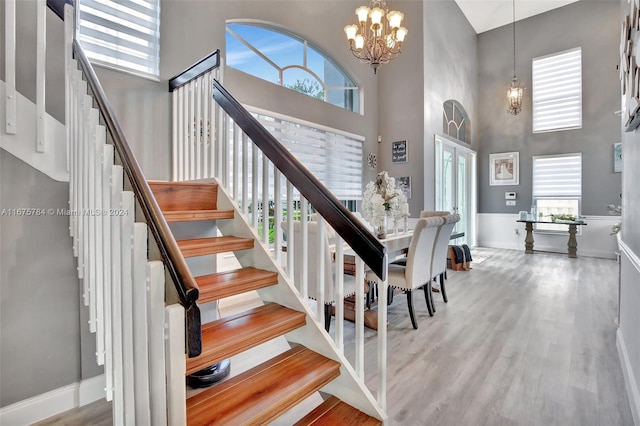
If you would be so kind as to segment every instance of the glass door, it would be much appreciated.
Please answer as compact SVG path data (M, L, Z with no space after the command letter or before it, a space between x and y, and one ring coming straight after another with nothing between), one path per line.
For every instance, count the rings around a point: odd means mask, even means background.
M436 192L435 209L448 211L460 214L460 221L456 224L455 232L464 232L465 236L455 241L459 243L465 243L473 247L475 245L476 189L475 171L476 163L476 153L469 149L443 136L435 135L435 174Z

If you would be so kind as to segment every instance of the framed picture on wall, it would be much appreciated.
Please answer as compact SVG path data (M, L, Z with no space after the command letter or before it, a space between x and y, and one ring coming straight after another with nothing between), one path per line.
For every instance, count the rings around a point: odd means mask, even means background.
M519 185L519 152L508 152L506 153L500 153L490 154L490 163L489 167L490 173L490 186L503 185Z
M392 142L391 148L392 160L393 163L406 163L408 156L407 149L408 149L406 139L401 141L396 141Z

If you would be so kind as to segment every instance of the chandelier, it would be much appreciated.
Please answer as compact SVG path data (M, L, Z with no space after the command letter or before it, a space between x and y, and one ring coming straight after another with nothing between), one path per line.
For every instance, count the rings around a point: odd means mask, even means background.
M388 11L385 0L372 0L368 6L361 6L355 10L360 25L353 24L345 26L344 30L346 34L352 54L362 62L371 64L375 74L379 65L387 63L401 53L402 44L408 32L406 28L400 25L405 15L398 11Z
M507 112L513 115L517 115L521 112L524 87L522 87L516 75L516 46L515 23L515 0L513 0L513 73L513 77L511 81L511 84L507 92L508 105Z

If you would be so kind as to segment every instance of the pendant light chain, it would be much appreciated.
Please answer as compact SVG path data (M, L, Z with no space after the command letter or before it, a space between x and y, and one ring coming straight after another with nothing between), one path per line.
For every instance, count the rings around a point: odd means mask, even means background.
M513 15L512 27L513 33L513 73L514 79L516 76L516 42L515 21L515 0L513 0L513 5L512 9Z

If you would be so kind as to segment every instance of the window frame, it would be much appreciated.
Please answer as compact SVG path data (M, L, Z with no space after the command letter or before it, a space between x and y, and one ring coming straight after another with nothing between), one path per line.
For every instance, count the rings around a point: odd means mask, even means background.
M538 205L538 201L543 200L563 200L572 201L577 200L577 209L576 218L582 215L582 194L583 190L582 179L583 175L582 170L582 152L577 153L571 153L548 155L540 155L532 157L532 205L536 207L536 212L539 212ZM550 192L537 194L535 190L536 176L536 159L565 158L571 158L574 157L580 157L580 194L572 194L568 195L554 194ZM568 229L560 229L568 225L558 224L542 224L536 223L534 229L538 233L558 234L565 235L568 233ZM581 229L578 229L578 235L581 235Z
M78 0L78 6L76 10L76 36L91 63L98 66L122 72L155 81L160 81L160 24L161 0L143 0L147 3L152 4L153 8L148 8L156 13L147 13L146 16L154 20L155 29L147 28L153 33L147 35L151 45L149 48L136 50L130 46L129 51L131 56L151 52L146 71L130 65L125 64L123 58L98 52L89 45L89 35L83 32L84 25L81 16L85 12L82 7L91 8L94 0ZM116 24L108 21L103 18L98 18L106 24L112 24L114 27L104 27L117 34L107 35L103 38L93 38L99 42L108 43L105 38L116 39L115 50L105 46L105 50L112 50L117 53L123 47L116 43L122 41L124 45L134 46L135 41L125 40L128 34L117 35L118 31L114 28ZM116 20L126 20L123 16L109 15ZM99 31L89 29L89 32L98 33ZM110 59L101 59L99 55ZM124 15L120 9L120 15ZM142 37L138 39L145 41ZM123 5L118 4L121 8Z
M266 81L311 97L352 112L363 114L363 105L362 88L357 84L355 79L329 55L316 45L299 35L274 24L261 21L242 19L238 20L234 19L225 21L225 53L227 57L226 65L239 71L244 72ZM302 43L303 49L303 64L295 63L283 65L279 65L266 54L236 32L228 25L240 25L251 26L265 30L274 32ZM278 73L278 84L259 75L247 72L234 66L228 59L228 39L230 35L261 59ZM310 49L321 55L323 59L331 64L343 77L351 82L354 86L330 86L312 69L307 66L307 52ZM309 74L312 81L319 84L323 92L323 99L314 96L294 89L285 85L284 73L293 69L299 69ZM351 96L351 108L333 103L329 100L329 92L334 92L342 89L342 97L348 91L354 92Z
M569 49L538 57L532 59L532 72L531 76L532 80L532 131L534 134L561 131L581 129L583 125L583 75L582 48L579 46ZM541 103L539 91L549 88L544 86L540 89L540 79L544 78L545 74L541 76L539 70L536 74L536 64L545 61L552 59L562 62L560 57L574 53L579 52L579 72L573 78L579 77L579 90L563 96L557 96L545 99L544 102L569 102L577 97L577 102L579 106L579 114L578 123L572 123L566 125L551 127L543 127L539 118ZM563 80L554 79L553 83L557 85L563 83ZM553 111L556 112L559 106L552 104ZM576 63L570 63L569 66L574 66Z

